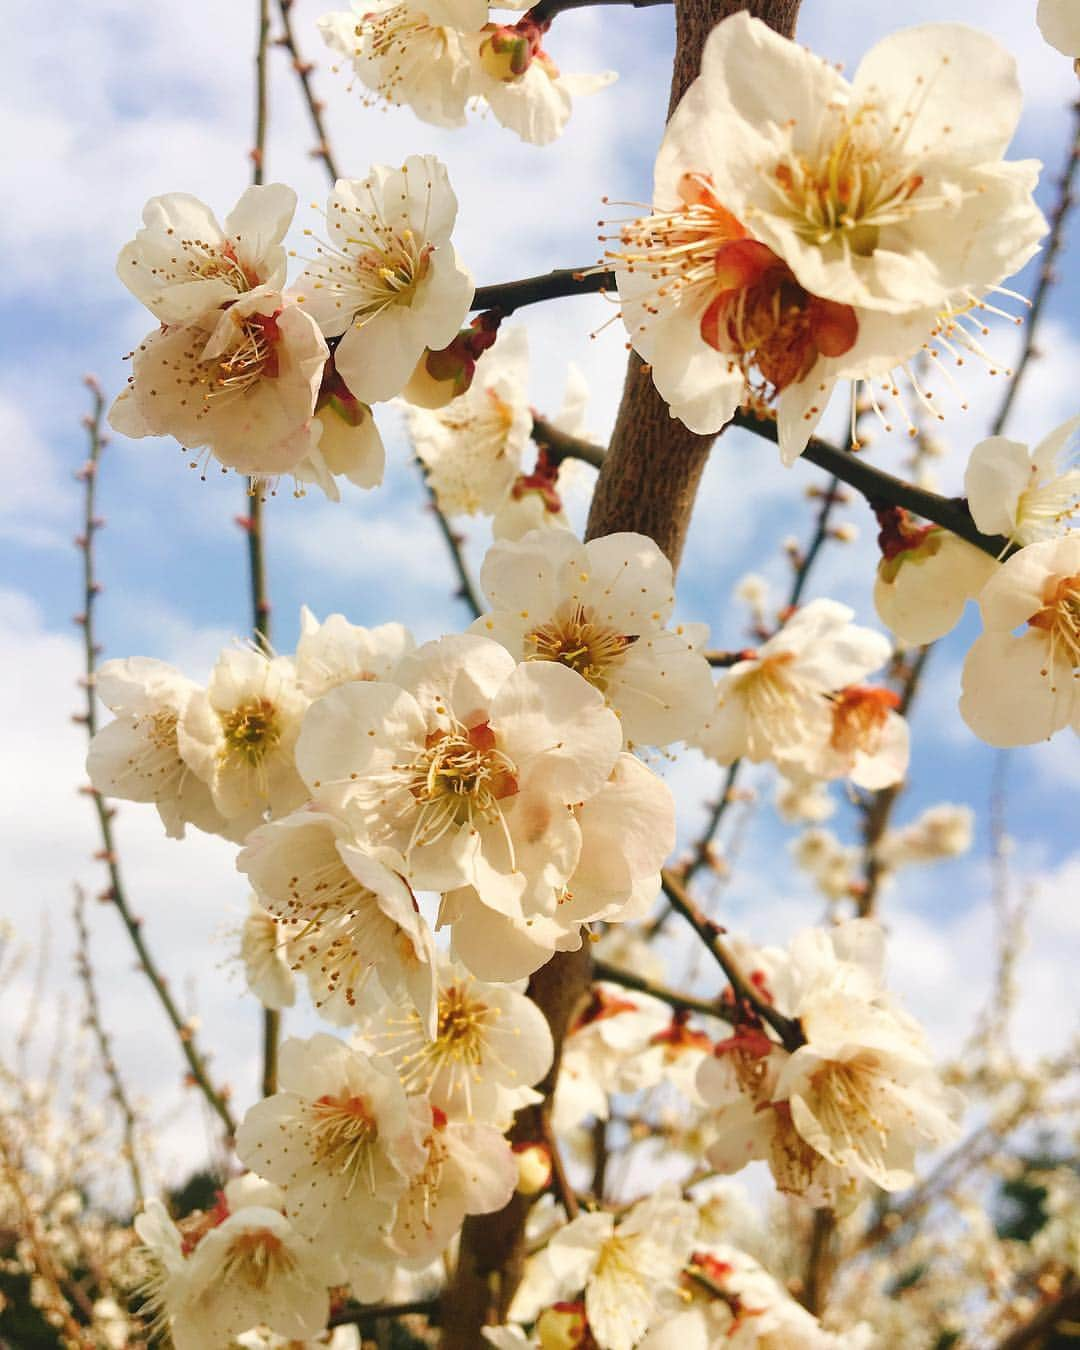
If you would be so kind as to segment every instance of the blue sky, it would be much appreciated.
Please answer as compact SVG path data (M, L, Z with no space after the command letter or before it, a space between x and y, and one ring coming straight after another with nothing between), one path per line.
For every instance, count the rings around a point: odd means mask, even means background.
M68 906L72 881L98 884L90 810L76 794L83 748L67 714L76 707L79 652L70 616L79 606L78 559L70 544L80 508L71 473L84 457L82 374L93 370L112 395L127 376L122 354L152 325L112 272L117 249L136 229L144 200L160 191L189 190L225 214L247 182L254 4L151 5L113 0L65 12L62 25L32 0L12 0L0 100L7 135L0 294L0 449L6 468L0 511L0 621L9 755L0 822L6 912L30 943L50 915L56 948L50 1006L70 987ZM602 198L646 200L662 122L673 37L669 9L596 8L559 17L548 44L563 70L618 69L617 86L579 104L563 141L545 150L522 145L488 118L459 133L424 127L408 111L365 110L344 75L329 72L313 25L324 5L296 0L294 18L305 54L314 59L337 154L347 173L423 151L445 159L462 206L454 242L481 283L594 260ZM244 630L248 608L242 536L232 521L245 504L235 476L200 482L173 444L115 440L101 478L101 635L108 655L150 654L204 677L218 649ZM400 618L425 639L465 624L393 410L379 412L391 459L386 485L371 494L352 489L340 506L284 493L268 506L267 542L275 640L284 651L294 642L300 602L365 624ZM986 807L994 754L968 734L955 713L959 665L977 626L972 616L940 649L914 722L913 776L898 819L940 800L968 801L980 815L975 857L902 877L886 900L897 983L943 1044L954 1044L991 968ZM228 847L215 840L165 841L151 810L123 809L118 828L133 899L178 988L190 988L221 1067L245 1101L255 1084L255 1015L221 971L226 949L212 935L240 915L244 897ZM823 479L809 464L783 471L771 446L733 432L714 451L690 533L680 586L681 615L710 623L717 646L742 644L744 616L731 587L749 569L786 588L782 541L811 528L805 488ZM1074 797L1080 774L1073 740L1012 755L1008 806L1017 884L1039 889L1021 1020L1030 1045L1054 1044L1079 947ZM1012 155L1045 160L1044 205L1064 153L1076 84L1068 63L1041 43L1028 0L910 0L905 20L958 19L995 31L1017 53L1028 102ZM147 1086L173 1160L199 1154L198 1115L175 1088L180 1074L162 1022L131 974L123 934L105 910L94 914L96 953L122 1063ZM569 359L581 366L594 390L590 423L601 438L611 423L625 357L621 325L589 337L611 314L601 297L526 310L538 408L557 409ZM765 777L737 874L722 898L724 921L770 941L819 916L818 900L787 864ZM1075 411L1079 356L1075 227L1031 375L1009 431L1033 442ZM268 174L299 189L301 226L326 190L285 54L274 50ZM890 6L812 0L799 36L852 71L862 51L886 32ZM842 598L872 623L873 520L857 499L840 516L859 528L858 542L828 549L807 592ZM1001 397L996 381L974 374L967 416L953 410L941 433L953 451L940 465L942 490L957 491L964 461ZM688 833L719 774L691 753L670 769ZM472 561L481 557L488 526L468 528ZM1005 360L1018 335L1003 327L992 342ZM883 442L875 453L894 466L904 448ZM978 71L971 72L972 108L979 105Z

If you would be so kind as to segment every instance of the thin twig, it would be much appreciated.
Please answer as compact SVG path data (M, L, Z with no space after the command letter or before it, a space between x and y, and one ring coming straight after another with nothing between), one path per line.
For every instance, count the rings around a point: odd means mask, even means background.
M997 1350L1021 1350L1038 1345L1049 1345L1045 1338L1062 1322L1071 1321L1080 1316L1080 1280L1071 1275L1066 1281L1058 1296L1047 1301L1030 1320L1014 1330L998 1343Z
M264 548L264 505L262 484L251 482L248 488L247 514L242 523L246 533L249 580L252 614L252 636L257 647L264 652L270 652L270 605L267 590ZM257 186L264 182L269 109L268 90L268 52L270 21L269 0L256 0L257 16L254 93L255 97L255 126L252 153L252 183ZM272 1095L277 1089L277 1067L281 1025L281 1012L265 1007L262 1012L262 1059L261 1090L264 1097Z
M417 460L429 501L429 508L444 539L458 579L458 587L455 594L468 608L474 619L486 611L464 556L463 541L439 506L436 495L420 461Z
M999 408L991 426L990 434L995 436L1001 433L1011 412L1018 389L1030 362L1040 354L1034 342L1047 299L1056 279L1054 264L1063 245L1067 218L1076 201L1073 189L1080 156L1080 99L1073 104L1073 128L1063 170L1058 180L1058 196L1050 218L1050 228L1042 256L1042 262L1025 329L1021 352Z
M663 888L674 910L686 919L724 972L737 1001L746 1005L776 1032L782 1045L792 1053L806 1042L798 1023L780 1013L761 997L759 993L742 973L736 960L723 941L723 929L709 919L691 897L679 878L669 871L662 873Z
M311 121L317 137L317 143L312 155L323 160L330 179L335 182L341 175L334 157L323 117L324 105L315 95L311 80L314 64L304 59L299 50L292 22L293 0L278 0L278 9L282 26L282 35L277 42L289 53L293 69L299 80ZM657 4L661 0L651 0Z
M624 988L647 994L679 1011L694 1012L711 1017L724 1018L726 1013L717 1002L688 995L599 959L594 959L593 972L596 979L616 984Z
M329 1328L344 1325L357 1325L364 1335L370 1334L376 1322L415 1314L423 1314L433 1321L438 1321L439 1299L418 1299L412 1301L382 1305L366 1305L348 1302L341 1308L331 1313L327 1324Z
M509 282L493 284L477 288L471 307L472 311L497 310L505 317L521 307L554 299L609 291L616 288L615 272L594 270L586 267L581 269L569 268L555 269L550 272Z
M141 1209L144 1202L144 1191L137 1145L137 1117L126 1091L112 1050L110 1037L105 1029L94 979L90 953L90 936L85 914L86 897L83 888L76 886L73 912L78 941L76 956L76 971L83 985L86 1007L86 1020L95 1038L103 1069L109 1081L111 1095L121 1115L123 1126L124 1147L123 1152L128 1165L136 1206Z
M192 1078L231 1137L235 1132L235 1122L227 1103L227 1090L214 1087L205 1062L196 1045L193 1028L180 1012L148 948L142 930L142 920L132 913L123 883L112 825L113 809L95 788L84 789L92 800L100 828L103 849L95 856L106 864L110 885L100 898L111 902L132 941L141 967L153 987L178 1038ZM97 709L94 691L96 663L100 650L94 638L95 601L101 589L95 572L94 539L104 522L96 516L96 486L101 454L106 442L101 430L106 400L96 381L87 379L92 397L92 413L83 421L88 431L89 447L88 459L76 476L85 486L84 527L76 542L83 557L84 609L75 619L84 632L86 711L80 716L91 739L97 730Z

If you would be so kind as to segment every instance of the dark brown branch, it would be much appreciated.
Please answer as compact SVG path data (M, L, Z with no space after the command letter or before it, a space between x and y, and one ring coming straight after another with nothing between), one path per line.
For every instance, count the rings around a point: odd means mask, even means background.
M601 446L565 432L546 419L534 414L532 437L536 444L547 451L551 461L556 464L567 458L578 459L599 469L603 462L605 452Z
M529 10L524 17L545 28L559 13L601 5L606 6L618 5L636 8L654 7L661 5L671 5L674 0L539 0L539 3Z
M94 805L102 841L102 851L96 856L106 864L110 885L100 898L112 903L134 946L140 967L150 982L178 1038L193 1084L197 1086L231 1138L237 1128L227 1102L227 1090L214 1087L205 1061L197 1048L192 1025L182 1016L150 952L142 932L142 920L132 913L122 879L117 847L112 827L113 808L92 786L86 790ZM84 607L76 621L84 632L86 711L81 718L91 739L97 730L97 708L94 690L96 663L100 650L95 639L95 606L101 587L96 578L94 540L103 523L96 515L96 485L102 450L106 442L101 430L105 404L103 392L94 380L87 380L93 398L92 413L85 421L89 439L89 457L77 476L85 485L84 527L77 541L83 557Z
M675 1010L696 1013L712 1017L724 1018L724 1011L717 1002L695 997L672 989L602 960L593 960L593 974L596 979L610 982L625 988L646 994L669 1005Z
M551 272L510 282L494 284L477 288L471 307L473 311L496 310L505 317L521 307L554 299L610 291L616 288L615 275L610 271L597 271L587 267L580 269L570 268L556 269Z
M1055 1298L1049 1299L1030 1320L1014 1330L998 1343L997 1350L1021 1350L1045 1344L1045 1337L1061 1323L1080 1317L1080 1280L1070 1276L1066 1281L1059 1295Z
M737 962L723 941L723 929L707 917L689 894L679 879L668 870L662 874L663 888L674 911L686 919L724 973L737 1000L750 1008L775 1031L781 1043L789 1052L793 1052L806 1042L798 1023L781 1014L763 999L742 973Z
M421 462L417 461L429 500L429 508L444 539L458 579L458 587L454 595L469 608L471 617L476 618L486 610L465 559L462 538L439 507L435 493L427 477Z
M331 1313L327 1325L331 1328L344 1325L357 1325L364 1336L374 1334L376 1322L417 1314L425 1315L433 1322L438 1323L439 1303L437 1299L420 1299L412 1301L382 1305L367 1305L351 1302Z

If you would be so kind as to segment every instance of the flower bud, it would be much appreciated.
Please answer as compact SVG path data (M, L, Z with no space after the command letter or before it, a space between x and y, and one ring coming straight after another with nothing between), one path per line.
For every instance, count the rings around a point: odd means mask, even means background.
M552 1163L550 1151L545 1144L537 1142L514 1144L513 1149L517 1161L519 1172L517 1191L526 1196L536 1195L550 1184L552 1176Z
M471 385L478 358L495 342L501 317L495 312L481 313L467 328L461 330L447 347L437 351L425 349L402 393L402 398L415 406L431 410L439 409L466 392Z
M537 1321L535 1329L541 1350L575 1350L585 1344L589 1330L584 1305L580 1303L559 1302L544 1310Z
M492 78L504 82L515 80L526 72L535 54L536 44L531 34L517 26L488 25L485 30L489 34L480 45L479 60L483 71Z

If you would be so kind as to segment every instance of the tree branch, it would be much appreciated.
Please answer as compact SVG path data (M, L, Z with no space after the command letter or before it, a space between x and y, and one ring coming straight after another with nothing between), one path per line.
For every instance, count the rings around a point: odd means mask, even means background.
M674 0L541 0L523 16L546 28L557 15L563 12L598 6L627 5L636 8L654 7L661 5L671 5Z
M205 1061L198 1051L192 1026L183 1018L144 940L141 921L130 909L121 874L118 853L112 827L113 810L92 785L84 789L94 804L103 846L96 857L106 864L111 886L99 897L112 903L130 937L142 969L152 985L180 1043L193 1083L197 1086L231 1138L237 1126L227 1103L227 1090L214 1088ZM91 414L84 420L89 436L88 460L76 476L85 484L83 533L76 540L83 557L84 609L75 619L84 632L86 711L80 717L91 739L97 731L97 709L94 691L96 663L100 650L95 640L94 620L96 599L102 588L96 578L93 542L104 522L96 516L96 484L101 455L106 442L101 430L105 404L103 392L93 379L86 380L93 399Z
M499 283L477 288L471 307L472 311L497 310L505 317L519 308L553 299L616 290L615 274L611 271L600 271L586 267L581 269L570 268L556 269L544 274L504 283Z
M632 972L623 969L603 960L593 960L593 974L595 979L616 984L622 987L646 994L669 1005L675 1010L694 1013L717 1018L725 1019L725 1012L718 1002L699 998L677 991Z
M298 47L292 22L293 0L278 0L278 10L282 25L282 35L277 41L290 55L292 67L300 82L302 92L317 139L312 155L323 160L331 181L335 181L341 176L331 148L323 116L324 105L315 95L311 80L314 64L304 60Z

